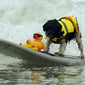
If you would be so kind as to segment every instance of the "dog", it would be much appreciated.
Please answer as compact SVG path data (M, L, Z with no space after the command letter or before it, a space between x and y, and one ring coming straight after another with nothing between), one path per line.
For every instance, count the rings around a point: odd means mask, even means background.
M64 56L64 53L66 49L67 43L71 41L73 39L75 39L78 45L79 51L80 49L81 55L80 54L81 58L84 58L83 46L81 37L82 37L80 32L77 20L77 18L73 16L65 16L67 17L63 17L58 20L54 19L52 20L48 20L43 26L43 31L44 31L47 38L48 38L46 44L44 51L47 52L49 51L50 44L53 43L60 44L59 52L57 52L55 53L61 56Z

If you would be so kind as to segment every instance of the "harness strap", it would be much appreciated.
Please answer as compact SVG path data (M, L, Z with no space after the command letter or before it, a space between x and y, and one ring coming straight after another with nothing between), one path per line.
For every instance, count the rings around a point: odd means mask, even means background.
M68 30L66 24L62 21L61 21L63 24L68 34Z
M57 37L50 39L55 42L58 40L62 39L64 37L62 36L58 38ZM66 24L62 21L60 20L63 24L68 34L68 30Z

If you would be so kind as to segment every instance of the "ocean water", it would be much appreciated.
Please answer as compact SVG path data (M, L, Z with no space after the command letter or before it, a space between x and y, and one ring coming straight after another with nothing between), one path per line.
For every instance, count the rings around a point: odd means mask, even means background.
M85 18L85 0L45 0L0 0L0 39L4 39L10 41L14 43L19 44L20 42L25 43L26 40L29 39L33 40L33 34L37 32L41 32L43 35L44 38L45 36L45 35L43 31L42 26L47 20L54 19L58 19L65 16L76 16L78 20L79 25L82 36L82 40L84 49L84 54L85 52L85 44L84 46L85 40L85 32L84 34L85 28L85 24L84 26ZM67 66L69 67L63 66L50 67L40 68L29 68L26 64L24 60L16 58L13 58L9 56L5 56L0 54L0 85L85 85L85 80L84 82L85 76L85 71L84 62L82 65L76 66ZM66 48L65 54L73 55L78 56L76 55L80 55L80 52L75 41L73 41L69 43L67 46L67 50ZM59 48L59 45L56 45L52 44L51 47L50 52L53 53ZM46 41L43 37L43 42L46 43Z

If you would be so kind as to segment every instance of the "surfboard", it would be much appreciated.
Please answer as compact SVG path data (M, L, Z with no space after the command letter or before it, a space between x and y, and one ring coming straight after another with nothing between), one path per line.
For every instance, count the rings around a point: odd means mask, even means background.
M29 65L30 66L34 66L45 67L50 66L63 65L68 66L81 64L81 60L79 56L70 56L66 55L63 57L64 56L59 56L55 54L47 53L36 51L33 50L19 45L9 41L0 39L0 54L2 54L8 56L22 59L27 61Z

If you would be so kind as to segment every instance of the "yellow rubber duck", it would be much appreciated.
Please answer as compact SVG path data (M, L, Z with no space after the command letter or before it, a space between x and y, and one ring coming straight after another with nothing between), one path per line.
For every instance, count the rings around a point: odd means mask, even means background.
M41 33L39 31L37 34L36 32L33 36L34 40L35 41L27 40L25 45L23 46L26 47L36 51L42 51L40 50L45 48L43 47L45 47L43 42L42 39L43 37ZM18 44L22 46L24 45L21 43Z
M38 47L35 45L33 45L31 49L37 51L38 51Z
M32 46L31 44L31 40L27 40L25 45L24 46L24 47L31 48Z
M24 44L20 43L18 44L22 46Z
M34 41L31 41L31 44L32 46L35 45L37 46L39 52L42 48L43 50L45 46L42 40L43 37L41 33L39 31L37 34L36 32L33 36Z

